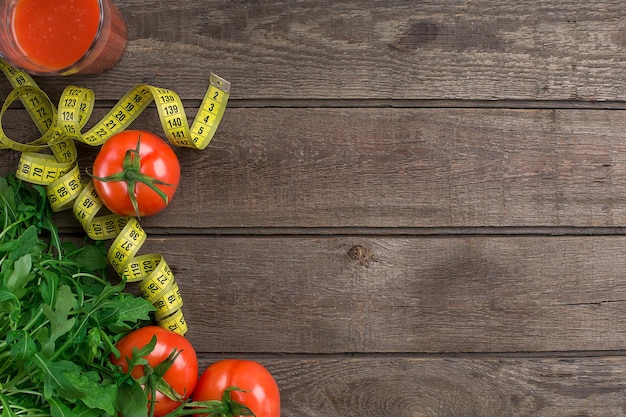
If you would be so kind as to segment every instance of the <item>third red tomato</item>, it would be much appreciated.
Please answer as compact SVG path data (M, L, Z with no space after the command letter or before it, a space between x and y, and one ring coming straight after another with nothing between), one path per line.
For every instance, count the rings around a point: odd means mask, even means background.
M193 395L193 401L221 400L225 389L234 386L247 392L232 391L231 398L235 401L245 405L258 417L280 417L280 396L278 387L274 378L264 366L257 362L250 360L227 359L213 363L201 375Z

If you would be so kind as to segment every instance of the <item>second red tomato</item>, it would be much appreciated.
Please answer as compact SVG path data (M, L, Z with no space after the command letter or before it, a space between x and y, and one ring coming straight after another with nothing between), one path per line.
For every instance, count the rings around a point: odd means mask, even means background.
M201 374L193 394L193 401L221 400L225 390L230 387L236 387L242 391L231 391L232 400L247 406L257 417L280 417L280 396L279 389L275 380L268 370L258 362L250 360L226 359L215 362Z
M190 342L183 336L158 326L145 326L126 335L115 345L122 355L118 358L112 355L110 359L113 364L119 365L124 372L128 372L129 365L126 358L131 357L134 349L141 349L150 343L152 337L156 337L156 344L153 350L143 358L154 368L163 362L174 350L179 353L172 365L165 373L163 378L171 387L175 391L185 399L190 397L196 386L198 375L198 365L196 352ZM157 390L155 399L155 417L162 417L177 408L180 403L169 398ZM135 366L131 371L131 375L136 379L144 377L144 366Z
M169 144L157 136L147 131L127 130L116 134L107 140L101 148L94 162L93 169L94 186L99 196L107 208L112 212L119 215L145 217L159 213L169 204L178 186L180 178L180 164L177 156Z

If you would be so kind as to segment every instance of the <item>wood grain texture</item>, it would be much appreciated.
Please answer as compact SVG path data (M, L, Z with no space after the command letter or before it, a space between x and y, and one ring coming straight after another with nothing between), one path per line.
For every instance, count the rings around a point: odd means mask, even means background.
M266 108L262 109L228 108L214 140L205 151L176 149L182 161L183 181L169 208L157 219L146 219L146 227L210 228L227 227L365 227L371 228L504 227L623 227L626 223L626 145L622 136L626 126L624 111L560 109L547 110L418 108L400 109L378 108ZM132 126L162 133L154 108L143 113ZM0 171L9 172L16 168L16 156L9 151L2 151L7 157L0 159ZM24 113L17 109L4 117L14 121L17 132L28 125ZM82 146L80 162L84 172L90 165L96 150ZM108 109L98 109L93 118L94 124ZM195 108L189 108L189 118L195 116Z
M187 0L174 2L119 0L117 4L128 22L130 41L124 58L116 68L100 77L84 76L73 78L78 85L94 88L101 98L118 99L135 84L146 83L175 90L187 98L201 98L210 70L233 82L233 99L374 98L396 99L563 100L623 100L625 96L626 69L624 65L626 36L622 0L606 0L599 2L561 1L557 2L500 0L476 1L452 0L438 1L382 0L363 2L349 0L265 1L261 2L221 0L209 3ZM65 80L49 79L41 83L51 95L58 95L65 85Z
M150 237L142 253L161 252L177 277L185 305L185 314L190 324L188 336L201 352L272 353L306 354L355 353L529 352L619 350L626 349L626 289L622 274L626 266L626 241L624 237L452 237L434 238L341 236L321 237L174 236L170 237Z
M460 416L501 417L573 417L590 416L621 417L625 413L623 397L626 362L623 357L577 358L401 358L370 357L363 359L345 358L313 359L259 359L276 376L282 395L282 417L329 417L333 416L360 417L367 415L392 415L400 417L456 417ZM210 358L200 364L211 363Z

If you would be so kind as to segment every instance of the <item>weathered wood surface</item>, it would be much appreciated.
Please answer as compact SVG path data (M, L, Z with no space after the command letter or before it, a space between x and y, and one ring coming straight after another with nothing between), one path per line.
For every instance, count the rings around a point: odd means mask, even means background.
M130 88L142 82L175 90L183 98L189 117L194 116L212 70L233 83L231 101L215 139L205 151L176 149L183 162L183 182L168 211L143 222L150 236L142 252L161 252L176 274L184 298L190 338L205 365L219 357L233 356L260 359L275 375L283 393L283 417L392 415L401 416L621 416L625 414L626 292L626 154L625 150L626 32L623 1L514 2L509 0L381 1L158 1L116 0L130 27L130 42L125 57L115 69L103 75L37 80L54 101L68 83L93 88L98 98L93 124ZM34 132L23 111L14 105L1 119L6 133L25 140ZM160 132L155 110L150 107L133 127ZM14 170L18 155L1 150L0 173ZM76 237L76 224L66 212L58 217L64 231ZM97 150L81 147L80 163L84 173ZM8 95L8 85L0 83L0 95Z
M470 416L493 417L510 416L531 417L565 416L589 416L620 417L624 415L625 363L624 357L588 358L433 358L379 357L361 358L330 358L324 361L305 359L271 359L264 362L272 372L286 378L278 381L284 398L282 415L304 417L333 416L361 417L366 415L427 416Z
M626 224L626 119L624 111L567 109L470 109L436 108L395 109L379 108L303 109L297 108L259 109L229 108L214 140L206 151L176 149L183 162L180 190L167 212L157 219L146 219L146 225L185 228L256 227L356 227L387 228L487 227L620 227ZM157 132L161 130L156 112L152 109L132 126ZM84 148L83 172L89 168L95 151ZM2 162L3 170L13 169L15 156ZM94 113L94 122L102 117L106 109Z
M147 252L160 251L173 269L185 298L185 314L194 325L188 336L206 352L273 353L287 354L384 353L529 352L621 350L626 336L626 284L622 278L626 265L626 240L622 237L429 237L367 237L363 236L285 237L223 237L193 236L189 237L156 237L144 247Z

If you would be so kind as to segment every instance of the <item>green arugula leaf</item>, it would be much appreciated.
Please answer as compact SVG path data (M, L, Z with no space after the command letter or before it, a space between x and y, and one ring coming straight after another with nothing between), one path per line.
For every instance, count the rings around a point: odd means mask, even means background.
M32 361L42 370L43 374L44 388L43 393L45 398L49 400L56 394L65 399L77 399L83 396L83 392L75 387L73 383L66 375L81 371L77 364L67 360L54 362L50 361L38 354L35 354Z
M98 374L94 372L90 372L81 374L78 372L66 373L67 380L72 383L75 389L79 390L83 394L79 399L89 408L102 410L111 415L115 414L115 407L117 396L117 385L105 384L100 383Z
M10 313L16 310L19 310L20 306L20 302L16 295L12 292L8 291L3 288L0 288L0 313Z
M90 271L97 271L106 268L108 263L105 255L101 249L93 245L88 245L74 251L72 254L68 255L68 258L76 262L80 266Z
M123 417L147 417L148 401L147 395L139 383L130 378L118 388L117 407Z
M81 354L84 359L83 360L88 363L93 362L100 351L99 347L102 341L100 330L98 327L93 327L87 332L87 336L85 341L86 345L86 349L81 349Z
M59 282L59 278L58 274L52 271L43 268L39 268L39 272L41 273L43 279L41 281L37 289L40 294L42 299L42 303L49 305L52 304L57 294L57 290Z
M13 267L10 273L6 277L4 281L4 287L10 291L14 292L19 298L21 298L20 294L23 294L23 291L18 291L25 287L35 276L31 271L32 267L32 261L31 254L25 254L17 258L13 263ZM9 265L10 263L4 264Z
M53 417L76 417L76 414L66 405L59 400L55 398L49 398L48 402L50 406L50 411Z
M138 322L150 320L150 313L156 310L154 305L145 299L133 296L125 293L120 293L117 299L113 299L107 302L107 309L103 310L103 314L99 318L100 323L105 326L114 333L125 333L135 327Z
M82 402L78 402L74 408L72 410L76 417L101 417L102 415L102 411L94 408L94 409L90 408Z
M5 197L5 198L13 194L13 190L14 189L9 186L7 178L2 177L1 179L0 177L0 196Z
M67 401L74 403L81 400L88 408L101 410L111 415L115 415L115 406L117 399L117 386L113 384L102 384L100 380L99 375L95 372L83 372L80 366L70 361L65 360L53 362L46 359L39 355L34 355L34 361L44 373L44 396L49 402L57 398L62 398Z
M43 312L50 322L50 331L49 338L42 348L42 351L46 357L51 357L55 347L56 340L70 331L73 327L75 322L75 318L68 318L69 314L73 308L77 305L76 299L69 286L61 285L59 288L54 310L48 305L44 303L41 307Z
M9 333L6 340L7 344L11 345L11 354L14 359L19 362L27 362L32 358L37 351L37 346L29 333L22 329L18 329Z

